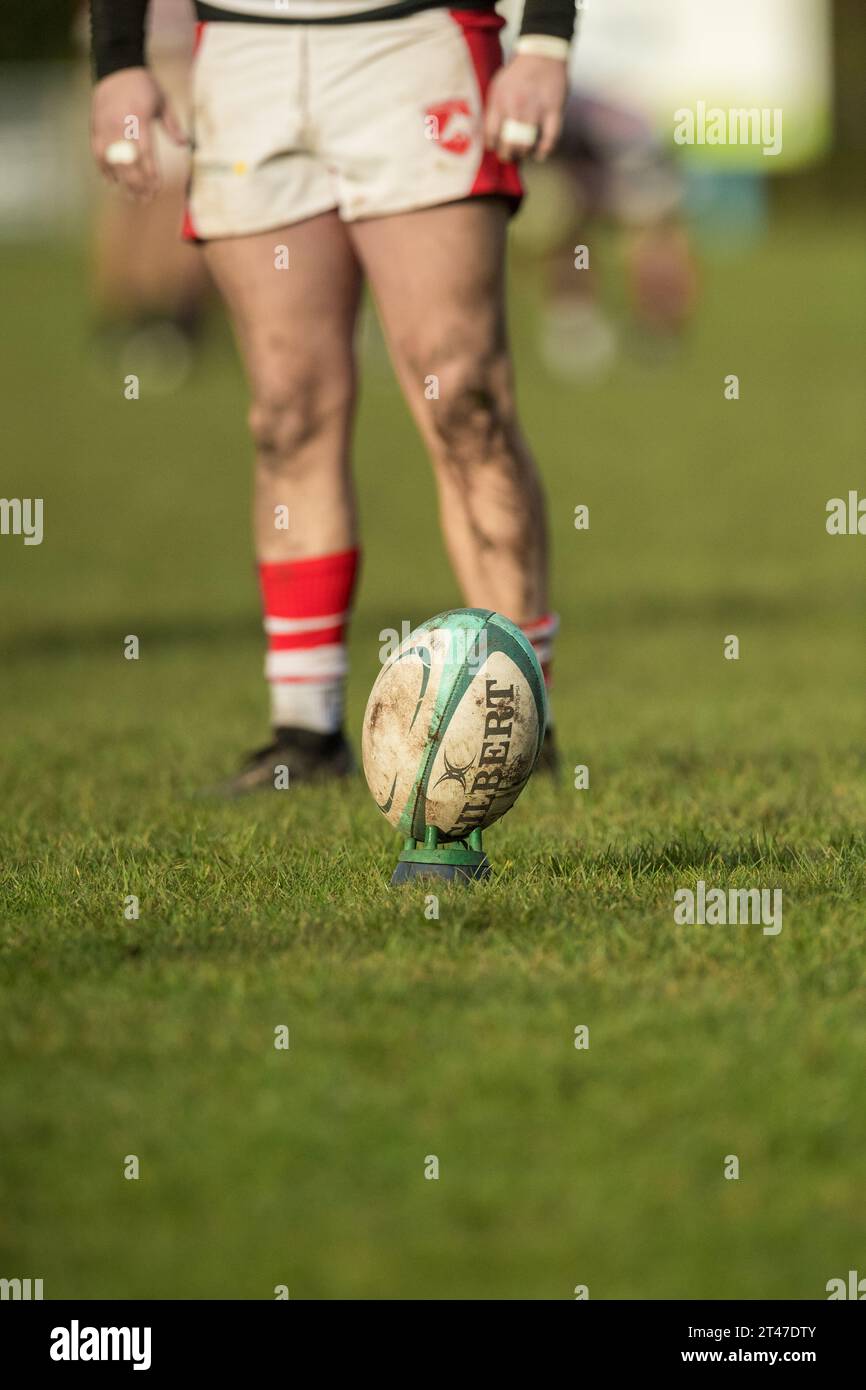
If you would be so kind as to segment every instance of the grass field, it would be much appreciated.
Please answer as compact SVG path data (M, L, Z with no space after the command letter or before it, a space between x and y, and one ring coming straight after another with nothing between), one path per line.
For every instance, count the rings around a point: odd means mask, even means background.
M826 1281L866 1262L863 937L866 882L863 593L865 539L825 534L826 500L866 486L863 464L862 248L857 225L817 213L782 223L755 252L707 266L702 313L684 359L656 370L627 361L595 392L552 383L535 359L533 270L516 275L514 315L524 412L549 484L560 639L554 707L568 766L589 765L590 789L534 784L486 843L496 871L489 885L441 897L439 921L425 918L424 892L386 887L399 844L360 782L347 793L300 791L226 807L194 797L266 733L259 624L248 534L248 459L242 386L226 336L219 334L198 377L176 398L128 402L94 388L84 355L84 258L71 249L4 249L4 496L45 497L45 543L0 537L3 765L0 970L0 1276L43 1277L46 1297L269 1298L280 1284L295 1298L570 1298L579 1283L595 1298L823 1298ZM350 727L354 738L378 663L379 632L459 603L436 535L427 466L388 372L371 352L356 446L367 556L352 644ZM782 888L784 929L674 925L672 893L701 879L713 886ZM573 530L575 504L590 505L590 531ZM723 378L740 374L741 400L723 399ZM123 637L140 636L140 661L123 660ZM722 658L725 635L740 636L740 661ZM126 895L140 898L140 920L123 919ZM274 1028L289 1026L291 1049L275 1051ZM589 1025L589 1050L574 1049L576 1025ZM425 1156L437 1155L440 1180L424 1180ZM729 1154L740 1157L739 1181L722 1176ZM140 1159L140 1180L123 1177L129 1154Z

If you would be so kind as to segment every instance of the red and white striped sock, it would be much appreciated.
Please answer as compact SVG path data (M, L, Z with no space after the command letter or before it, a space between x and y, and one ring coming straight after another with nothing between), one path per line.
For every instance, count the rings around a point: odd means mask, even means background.
M549 613L525 626L521 629L532 645L541 667L547 693L549 698L552 682L552 659L554 639L559 627L559 618L557 614ZM548 697L548 724L552 723Z
M323 733L335 732L342 726L347 662L345 640L359 560L359 549L352 549L302 560L258 564L268 649L264 671L271 689L271 721L274 728L295 727Z

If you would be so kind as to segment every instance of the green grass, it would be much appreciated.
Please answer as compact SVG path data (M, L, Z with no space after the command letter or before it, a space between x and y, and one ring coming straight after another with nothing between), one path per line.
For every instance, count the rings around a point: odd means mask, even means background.
M866 1260L863 937L866 879L862 577L866 540L825 535L826 499L866 485L862 461L862 254L855 224L805 219L785 222L748 258L710 264L690 349L680 362L653 370L627 362L596 392L551 383L534 357L534 272L519 270L514 315L525 414L549 483L560 638L555 705L567 766L589 765L590 789L534 784L488 841L494 881L467 893L441 893L439 921L426 918L424 891L387 889L398 844L360 783L345 794L305 791L224 807L194 796L264 732L261 644L247 530L248 458L241 381L224 336L182 396L129 403L93 387L83 354L83 259L59 248L2 251L8 331L1 350L6 399L3 495L45 497L45 544L0 538L3 764L0 969L0 1276L43 1277L46 1297L268 1297L283 1283L295 1298L568 1298L581 1282L594 1298L823 1297L825 1282ZM432 520L432 491L421 451L386 369L370 352L357 449L367 559L352 640L351 729L355 736L377 661L379 631L459 603ZM674 926L672 893L703 878L709 885L782 888L784 928ZM591 506L590 532L571 527L577 502ZM727 373L741 375L741 401L722 399ZM126 633L142 640L137 664L121 657ZM741 637L740 662L722 659L727 633ZM725 1155L739 1155L740 1181L723 1179ZM140 921L123 919L125 895L140 898ZM122 1177L127 1154L141 1159L140 1181ZM574 1050L575 1025L589 1025L590 1049ZM292 1031L288 1053L272 1046L278 1024ZM423 1178L429 1154L441 1162L439 1182Z

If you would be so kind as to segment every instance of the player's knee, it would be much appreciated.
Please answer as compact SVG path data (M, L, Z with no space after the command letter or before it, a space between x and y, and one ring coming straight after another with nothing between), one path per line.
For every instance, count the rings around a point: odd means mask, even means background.
M487 358L465 358L448 363L437 375L438 394L430 400L431 420L441 456L450 465L463 469L490 459L507 450L509 438L515 427L514 404L507 358L499 355Z
M348 382L343 390L331 383L327 394L316 387L257 392L250 406L248 422L260 467L268 471L285 472L301 466L309 455L307 451L336 426L341 427L351 407L351 389Z

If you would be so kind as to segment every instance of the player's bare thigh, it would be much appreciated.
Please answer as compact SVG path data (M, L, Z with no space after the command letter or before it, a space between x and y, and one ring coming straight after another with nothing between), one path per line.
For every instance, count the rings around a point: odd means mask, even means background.
M546 536L543 498L534 461L520 430L515 406L505 307L505 259L508 207L501 199L472 199L351 225L353 239L377 300L401 383L427 443L436 470L446 544L467 603L494 607L520 622L530 621L546 610Z
M333 211L273 231L210 241L204 251L212 275L226 303L236 331L254 396L282 391L289 380L297 387L327 393L329 376L334 385L343 388L343 376L352 362L352 339L359 299L361 277L359 265L344 225Z
M510 382L507 360L504 265L508 218L507 204L499 198L474 198L416 211L349 223L350 233L375 295L399 371L417 376L414 386L424 389L428 376L464 374L470 362L503 375L503 390ZM427 383L427 395L438 388L440 397L448 382Z
M249 422L256 453L254 524L259 559L279 561L335 552L355 543L356 523L349 454L355 391L353 337L362 275L345 229L334 212L270 232L214 241L207 245L208 264L231 314L250 384ZM289 528L277 530L274 521L279 509L288 509Z

